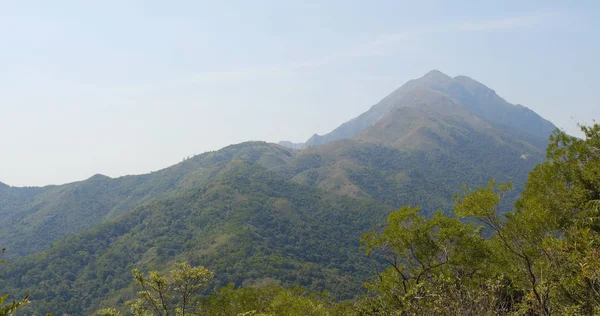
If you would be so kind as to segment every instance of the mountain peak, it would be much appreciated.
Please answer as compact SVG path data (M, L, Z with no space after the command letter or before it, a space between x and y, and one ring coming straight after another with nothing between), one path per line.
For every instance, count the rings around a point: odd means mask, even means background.
M90 181L97 181L110 180L113 179L105 175L100 174L96 174L91 177L87 179Z
M434 80L438 81L445 80L443 81L451 80L453 79L449 76L438 70L436 70L434 69L425 74L421 79Z
M317 146L337 140L352 138L379 121L388 114L397 109L410 107L435 106L436 114L442 117L457 115L458 111L467 117L462 108L481 119L506 132L525 139L529 142L545 148L547 137L551 134L555 127L552 123L544 119L530 109L513 105L509 103L498 95L494 90L475 80L465 76L457 76L453 78L437 70L431 70L422 77L409 81L391 93L364 113L344 123L329 133L322 135L314 135L305 143L305 147ZM450 106L444 107L436 106L436 105L445 104Z

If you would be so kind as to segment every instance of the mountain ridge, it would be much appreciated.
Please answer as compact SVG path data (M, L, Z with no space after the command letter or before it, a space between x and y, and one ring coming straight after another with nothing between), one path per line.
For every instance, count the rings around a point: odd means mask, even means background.
M219 286L232 282L238 285L259 283L267 277L278 282L299 284L315 290L327 290L339 298L348 298L361 291L361 283L373 275L358 244L359 236L386 217L390 211L403 205L420 206L424 215L430 216L437 210L448 213L452 208L452 197L465 184L471 187L485 184L490 180L514 183L515 190L506 195L508 205L517 198L531 168L544 159L545 140L523 129L504 124L502 115L494 121L481 117L498 110L508 118L528 114L519 107L508 103L490 89L465 80L466 87L437 70L421 78L409 81L358 117L343 124L333 137L343 137L299 150L267 142L246 142L194 156L179 163L149 174L112 178L100 175L66 185L37 188L0 188L0 242L17 255L0 289L16 293L29 292L43 310L85 314L107 301L126 300L135 294L126 281L132 268L167 270L176 262L184 260L217 271L215 284ZM536 133L549 133L549 127Z
M546 142L535 135L497 127L502 124L479 118L472 111L477 101L491 99L502 105L501 109L516 109L517 113L531 113L534 118L538 115L526 108L510 104L497 96L493 90L476 81L464 76L451 77L434 69L418 79L411 80L394 91L364 113L340 126L332 132L342 140L354 139L347 148L331 149L342 144L324 148L338 154L333 156L320 150L303 153L285 146L259 142L248 142L227 146L220 150L200 154L174 165L149 174L135 175L112 178L97 174L85 180L62 185L21 188L0 185L0 202L4 202L4 207L0 207L0 225L9 227L0 232L0 242L5 246L16 249L11 255L24 255L38 251L57 240L72 233L88 229L99 223L110 220L133 208L155 200L164 198L175 192L188 189L210 180L216 171L217 164L236 159L244 159L287 174L294 181L311 185L319 185L330 192L347 194L353 197L372 197L350 179L348 171L356 172L363 167L360 162L345 158L354 154L354 148L362 147L366 150L374 150L361 144L365 142L377 142L397 149L435 151L445 147L452 149L456 143L455 138L470 132L475 126L479 133L486 133L500 145L509 133L530 145L520 146L516 140L511 142L515 155L530 157L532 162L538 161ZM337 163L318 167L315 157L328 157ZM539 131L549 134L553 125ZM488 110L494 103L484 103L488 105L478 107ZM475 91L479 97L475 98L467 91ZM462 95L462 101L452 95ZM293 165L303 165L299 169ZM323 144L332 143L324 140ZM56 227L64 227L57 231Z
M172 166L151 173L139 175L131 175L113 178L102 175L95 175L87 179L62 185L53 185L41 187L8 187L0 190L0 225L5 228L0 231L0 244L12 250L7 257L27 255L43 249L54 241L112 219L133 208L170 195L179 191L186 191L211 179L221 164L234 159L242 158L269 167L280 164L293 153L284 147L263 142L246 142L240 144L227 146L220 150L200 154Z
M374 124L386 114L395 108L404 106L406 95L417 89L424 89L440 91L460 101L465 108L488 121L501 127L505 130L516 129L522 134L530 134L534 136L531 141L541 143L545 142L546 138L556 127L550 122L542 118L535 112L524 106L509 103L497 95L495 91L468 76L460 75L453 78L438 70L432 70L419 78L410 80L392 92L364 113L342 124L328 133L323 135L314 134L304 143L298 143L294 145L295 149L321 145L328 142L341 139L352 138L366 128ZM514 118L519 117L520 114L526 114L529 118L525 121L513 122ZM507 115L498 115L499 110L493 108L500 107L502 111L512 111ZM283 141L279 143L284 145L288 143ZM537 140L533 138L543 138Z

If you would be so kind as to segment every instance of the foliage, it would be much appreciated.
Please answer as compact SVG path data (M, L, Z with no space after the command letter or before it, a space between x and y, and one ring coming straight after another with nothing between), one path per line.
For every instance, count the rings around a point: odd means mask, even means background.
M519 190L529 170L541 159L546 135L551 124L525 108L510 105L500 98L489 98L494 92L486 88L474 90L489 91L482 95L470 90L471 83L442 76L453 84L445 87L425 81L431 90L426 93L409 84L410 98L401 97L391 104L386 101L385 111L373 108L378 115L368 114L341 126L345 138L356 135L352 140L335 142L298 153L277 145L260 142L250 142L229 146L218 151L198 155L162 170L143 175L121 177L114 179L98 174L86 180L69 184L39 188L16 188L0 184L0 243L12 249L11 256L20 257L39 252L65 237L85 231L146 204L174 197L195 189L211 180L227 163L239 159L277 171L295 181L324 189L335 194L346 194L353 197L368 198L396 207L407 204L420 205L427 211L449 208L447 201L461 184L482 185L491 177L503 181L514 181ZM392 119L391 125L400 126L399 130L389 130L374 121L387 121L394 111L411 109L410 113ZM447 104L459 101L463 104L449 114ZM480 128L484 121L476 117L473 113L485 118L491 125ZM364 119L368 120L352 128L352 132L346 129ZM376 134L378 137L360 138L367 134ZM403 109L390 110L401 104Z
M511 185L497 185L493 180L486 186L464 191L456 197L455 214L460 217L476 219L490 233L490 239L481 238L481 231L470 224L461 222L456 218L443 216L439 213L428 219L418 215L418 209L405 207L391 214L383 231L366 234L362 241L368 253L381 253L390 266L369 284L371 295L358 304L358 312L364 314L421 314L470 315L490 314L541 315L588 315L600 313L600 264L600 219L597 206L600 195L600 124L589 127L582 127L587 139L577 139L557 130L550 138L546 162L539 165L531 172L523 194L511 212L502 209L502 199L511 189Z
M110 179L99 175L79 184L23 190L0 185L0 225L11 227L0 233L24 254L37 251L8 267L2 290L20 295L30 292L36 303L22 308L26 314L45 310L80 315L109 305L120 309L100 309L97 315L118 315L127 301L136 314L219 313L254 315L444 314L451 315L512 314L598 314L600 257L598 232L599 168L599 126L584 127L585 141L557 132L551 138L546 162L536 167L513 210L513 202L523 188L524 175L535 165L537 148L507 134L482 133L460 122L463 118L444 119L436 128L426 126L415 135L432 140L432 149L407 150L399 146L356 139L307 150L299 154L265 143L245 143L195 157L150 175ZM465 182L471 187L483 184L489 177L515 181L515 189L492 181L486 186L465 191L456 197L455 216L449 216L450 196ZM388 216L387 225L362 236L363 247L378 259L370 262L358 247L360 234ZM197 271L191 267L202 265L215 272L214 282L207 286L209 270ZM389 215L392 208L407 204L424 206L422 210L405 206ZM168 273L169 267L186 260L190 265L175 266L178 273ZM368 295L363 297L362 283L375 275L367 285ZM529 159L518 158L527 150L534 151ZM143 289L136 294L133 282ZM155 271L143 275L141 269ZM129 273L135 268L134 282Z
M229 284L205 298L200 303L201 314L206 315L224 316L231 315L339 315L349 315L352 311L352 304L336 303L326 292L318 293L312 292L300 287L284 288L277 284L273 284L257 287L245 287L235 288L233 284Z
M0 316L11 315L18 309L25 305L25 304L29 303L29 295L25 295L25 297L20 301L14 301L8 305L2 306L6 300L10 295L11 294L5 294L1 296L0 297ZM6 248L2 248L0 254L0 263L5 263L5 261L3 257L6 251Z
M140 316L153 315L209 315L213 316L226 315L332 315L347 315L352 312L352 304L337 304L326 292L316 293L297 286L288 289L273 283L255 287L241 287L237 288L231 283L205 297L201 297L198 292L181 292L180 280L185 280L187 284L193 284L194 289L202 289L212 277L212 272L202 267L193 268L187 263L177 264L177 269L172 271L170 280L158 272L150 272L146 275L138 270L133 271L134 278L142 290L138 294L138 298L126 303L129 307L129 311L126 315ZM94 312L95 316L117 316L122 314L115 308L106 308Z
M8 315L12 315L13 313L14 312L25 304L29 302L28 297L27 295L24 299L18 302L14 301L8 305L4 306L0 306L0 314L1 316ZM0 305L4 304L5 300L8 298L9 294L6 294L0 297Z
M37 304L25 307L25 312L48 310L82 315L100 307L128 300L136 295L129 272L135 268L164 272L176 262L185 261L215 270L214 289L233 282L236 286L257 284L268 278L276 279L284 286L296 284L318 292L328 290L335 299L352 299L366 292L360 285L375 274L365 255L358 248L360 234L386 218L390 211L403 205L421 205L425 217L433 216L437 208L449 213L452 194L464 183L473 186L482 185L491 177L504 181L514 181L517 190L508 192L502 203L509 206L520 192L527 173L540 159L543 145L514 128L521 110L497 98L489 99L490 91L480 95L471 84L441 76L453 82L451 86L425 83L428 89L410 89L410 97L387 98L387 110L368 117L387 124L362 124L356 137L299 152L263 142L247 142L193 157L171 167L144 175L115 178L96 175L84 181L64 185L39 188L15 188L0 183L0 242L11 248L16 264L7 269L8 278L0 289L20 295L30 293ZM511 114L509 119L498 115L489 117L490 125L468 111L478 105ZM402 102L409 111L382 116ZM545 136L546 130L519 123Z
M600 125L582 128L586 136L585 140L569 136L557 130L550 138L547 154L547 161L539 165L531 172L524 192L515 209L503 224L497 211L481 214L481 208L493 209L498 204L490 201L489 196L498 196L506 190L502 187L498 187L498 193L493 193L491 186L484 190L488 196L487 200L482 194L473 198L481 207L466 207L468 197L458 201L458 209L471 208L471 212L462 212L462 216L474 216L495 232L493 240L498 248L505 254L507 268L514 276L514 281L530 294L525 296L522 306L524 310L533 310L544 315L555 313L575 313L590 314L598 311L600 300L597 274L590 271L596 271L600 227L598 223L598 210L593 208L594 202L600 195Z
M234 161L223 166L210 182L184 194L137 208L107 223L80 234L69 236L44 252L18 260L16 264L8 267L9 277L2 287L16 294L30 292L35 303L26 311L51 311L55 313L85 314L104 306L113 306L118 302L124 302L135 296L129 271L136 268L165 272L174 262L188 261L193 266L202 265L214 271L216 276L212 286L218 288L232 282L238 286L260 283L266 277L277 279L283 284L296 284L317 291L329 290L335 298L348 299L362 294L361 284L368 279L370 272L367 258L358 247L360 234L381 219L390 208L373 202L329 194L320 190L288 181L258 165L240 161Z
M113 308L106 308L96 311L94 314L94 316L120 316L121 314L117 309Z
M155 315L159 316L180 315L193 315L194 302L196 295L206 287L213 280L213 273L202 266L197 267L193 267L188 263L177 263L175 269L171 270L169 279L156 271L151 271L147 276L136 268L133 271L134 282L142 289L138 293L138 298L128 303L132 312L136 316Z
M457 315L462 314L478 315L485 311L502 310L505 306L490 293L502 286L489 279L490 274L487 268L490 263L491 251L476 226L460 222L457 218L448 217L439 212L429 219L419 215L419 208L404 207L389 216L387 225L381 233L376 232L366 233L362 240L368 254L376 253L386 261L389 267L378 274L377 278L366 285L374 295L359 305L359 314L371 315L375 314L388 315L398 311L416 315L435 314Z
M0 182L0 243L11 250L10 257L15 258L39 252L53 243L66 237L92 228L140 206L186 193L209 181L231 160L242 158L251 163L263 163L270 166L280 164L291 157L293 153L284 148L263 142L249 142L241 144L229 146L218 151L201 154L165 169L147 174L126 176L113 179L102 175L95 175L86 180L58 186L32 187L10 187Z
M600 211L598 207L600 191L600 124L584 129L586 139L582 140L557 132L551 137L546 162L537 166L531 173L524 192L512 211L504 210L502 201L513 188L511 184L501 184L491 181L485 186L470 189L465 186L462 193L455 195L454 217L438 212L429 217L424 216L418 207L405 206L389 215L385 226L364 234L360 242L368 255L376 256L386 267L372 281L365 284L370 293L354 303L340 303L333 300L325 293L319 295L297 287L286 289L276 284L257 287L238 287L230 284L198 300L198 313L204 315L550 315L590 315L600 313ZM151 275L158 289L167 282L159 274Z

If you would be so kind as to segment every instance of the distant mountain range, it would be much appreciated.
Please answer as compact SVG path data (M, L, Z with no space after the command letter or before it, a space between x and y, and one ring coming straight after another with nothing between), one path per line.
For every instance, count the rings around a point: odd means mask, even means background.
M111 178L100 175L76 183L38 188L18 188L0 184L0 243L16 259L3 274L6 278L0 289L32 294L32 310L86 314L103 303L126 299L133 295L128 272L134 267L164 269L174 262L183 260L205 265L216 272L216 285L260 283L267 279L298 284L319 290L327 289L338 297L347 298L360 292L362 282L374 273L358 246L360 235L382 221L390 211L403 205L419 205L427 212L450 210L452 196L463 184L480 185L491 179L513 182L517 189L511 197L516 197L532 167L543 159L547 138L556 127L526 107L510 104L484 85L464 76L452 78L438 71L431 71L421 78L409 81L362 114L322 136L314 135L305 144L250 142L229 146L217 151L201 154L165 169L145 175Z

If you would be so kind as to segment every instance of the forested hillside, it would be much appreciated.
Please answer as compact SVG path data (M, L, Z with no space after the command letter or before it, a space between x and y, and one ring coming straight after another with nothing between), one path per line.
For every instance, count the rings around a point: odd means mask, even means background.
M454 198L453 215L444 215L441 211L426 217L418 207L405 206L389 214L385 225L367 230L360 239L362 250L370 256L375 274L365 285L366 294L357 294L351 301L343 301L324 292L316 292L265 278L235 286L233 282L224 287L219 280L227 279L228 271L213 271L197 265L206 257L221 257L218 245L198 250L199 256L177 256L177 241L161 251L175 250L169 257L194 263L170 263L170 272L153 271L148 274L132 266L130 288L115 294L120 298L107 301L94 314L99 316L140 315L387 315L402 314L431 315L596 315L600 310L599 248L600 244L600 125L582 128L587 137L584 141L557 131L551 138L546 162L538 165L530 174L522 195L513 207L503 208L502 201L513 188L511 184L499 184L493 180L483 187L464 187ZM182 230L187 224L186 218L180 221L167 214L157 215L165 209L158 206L135 211L132 216L81 235L71 244L55 250L86 245L88 250L95 248L90 237L97 233L123 246L120 253L96 251L110 268L98 274L85 268L87 281L96 285L76 293L80 302L94 302L93 297L81 300L89 291L110 281L122 253L134 253L132 247L150 244L157 238L124 237L121 231L129 226L131 231L152 231L167 227L150 221L155 217L161 222L176 222L176 229ZM316 190L296 185L285 185L285 180L269 177L271 173L256 165L234 162L220 175L215 187L204 188L210 197L229 185L224 191L233 195L225 199L220 195L207 200L182 198L167 202L172 210L197 209L185 203L194 200L211 209L211 201L223 200L246 206L245 186L256 189L265 196L287 197L290 189L315 195ZM238 245L221 258L233 257L235 261L227 264L247 273L269 267L271 275L278 275L277 266L270 266L279 253L271 251L280 237L276 229L263 236L259 231L274 224L269 218L269 213L258 212L259 217L247 216L247 212L237 212L243 218L232 231L231 243ZM60 254L47 253L48 265L45 270L63 274L66 280L74 279L69 273L78 269L71 251ZM24 311L38 303L37 310L59 309L78 314L92 312L70 304L34 301L29 304L26 295L23 301L3 308ZM314 236L314 250L306 254L283 254L291 259L313 255L322 263L342 254L321 251L319 238L345 238L333 229L331 234ZM300 224L310 216L316 216L321 222L341 220L341 229L349 223L329 212L323 219L318 212L297 212L290 224ZM36 294L42 297L51 293L52 297L71 295L63 281L56 291L54 285L46 285ZM339 274L330 279L332 269L312 269L326 287L343 279ZM368 265L369 259L350 256L346 277L351 277L360 272L351 264ZM194 215L209 233L219 221L202 221L208 217ZM348 201L349 214L355 220L367 213L349 206L357 201ZM281 259L281 265L292 264L297 272L304 269L302 263ZM297 234L284 234L283 239L313 230L302 227ZM293 273L286 275L300 284L305 279ZM307 199L289 199L291 205L301 205ZM70 266L62 271L53 262ZM10 283L18 283L20 278L10 277ZM248 244L240 243L239 235L248 240ZM220 210L230 211L228 206L218 205ZM25 264L36 264L35 256L32 261L21 261ZM26 272L9 268L9 273ZM276 223L289 223L277 217ZM491 234L484 234L482 228L488 228ZM342 204L344 199L328 203ZM231 183L243 183L242 187Z
M527 172L543 159L543 147L538 143L530 143L496 127L491 123L474 115L448 95L429 89L419 89L404 93L406 101L399 107L389 112L373 125L363 130L351 139L332 142L321 146L308 148L300 152L297 157L274 169L282 170L295 181L356 197L367 196L398 207L405 204L421 203L428 211L448 205L446 201L464 184L480 185L492 178L503 182L512 181L521 191Z
M135 267L159 268L177 260L210 266L218 274L215 285L259 283L268 278L321 290L327 290L342 298L350 298L360 292L360 286L369 273L369 266L358 246L360 235L385 216L392 209L378 204L327 194L319 190L287 181L258 165L240 161L233 161L225 166L213 181L168 199L147 204L86 232L68 237L42 253L22 259L5 271L5 284L16 293L29 293L38 300L34 310L46 310L76 314L87 313L104 299L114 295L117 300L119 291L129 286L130 270Z
M246 142L192 157L172 166L150 174L113 178L97 175L82 182L39 188L17 188L0 184L0 241L14 260L4 267L2 290L20 295L30 292L33 303L26 307L27 312L51 311L55 313L87 314L100 307L118 305L136 296L129 271L136 268L166 272L177 262L188 262L194 266L201 265L215 272L214 280L206 291L216 290L231 282L236 286L257 286L266 284L299 285L311 291L329 291L331 300L354 299L366 293L362 284L376 274L382 261L369 259L359 245L360 236L381 224L391 211L405 205L420 205L423 219L452 214L453 197L463 185L476 188L494 179L499 183L512 182L515 189L506 192L501 202L502 212L508 212L524 187L528 172L543 161L547 135L554 126L526 108L509 104L486 87L466 77L452 78L434 71L401 87L364 114L334 130L330 139L300 150L263 142Z
M37 252L55 241L74 233L78 233L114 218L138 206L185 192L210 180L224 164L234 159L242 159L268 167L279 165L292 157L294 153L284 147L257 142L236 146L229 146L217 152L211 152L195 156L178 164L150 174L122 177L114 179L100 175L96 175L84 181L58 186L49 186L41 188L15 188L0 184L0 243L11 251L9 257L21 256Z

